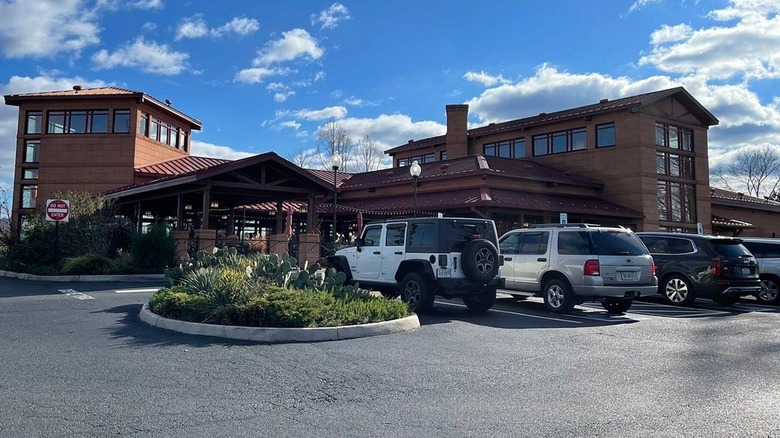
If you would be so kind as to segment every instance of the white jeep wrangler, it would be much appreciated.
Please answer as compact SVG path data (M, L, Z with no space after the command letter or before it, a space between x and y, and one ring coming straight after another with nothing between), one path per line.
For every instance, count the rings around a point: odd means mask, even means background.
M496 298L496 289L503 287L503 280L499 275L499 268L502 263L497 247L497 234L493 220L466 218L442 218L434 217L391 220L366 225L360 238L355 241L356 246L343 249L328 257L328 265L347 274L347 282L358 283L363 288L379 291L388 298L400 297L414 312L423 313L431 309L436 295L448 298L461 297L468 308L475 311L486 311L492 307Z

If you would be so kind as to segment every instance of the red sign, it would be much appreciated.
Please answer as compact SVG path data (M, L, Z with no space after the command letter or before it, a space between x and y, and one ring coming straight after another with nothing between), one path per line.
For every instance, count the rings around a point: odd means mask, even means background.
M49 199L46 203L46 220L50 221L61 222L67 222L69 217L70 201L66 200L56 199Z

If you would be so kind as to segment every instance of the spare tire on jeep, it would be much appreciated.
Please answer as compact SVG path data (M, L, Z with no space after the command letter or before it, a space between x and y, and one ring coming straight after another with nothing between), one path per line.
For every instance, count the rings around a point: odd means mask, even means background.
M470 241L465 244L462 254L461 261L462 268L466 277L475 282L486 283L492 280L498 274L499 266L498 252L496 246L488 240L484 239L476 239Z

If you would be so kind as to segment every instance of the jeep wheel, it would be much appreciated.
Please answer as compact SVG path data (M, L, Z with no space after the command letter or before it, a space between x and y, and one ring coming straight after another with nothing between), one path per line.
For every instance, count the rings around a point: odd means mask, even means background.
M572 310L576 301L570 286L565 280L553 279L547 282L544 287L543 298L546 306L552 313L565 313Z
M483 312L489 310L495 304L496 298L496 288L487 288L480 292L472 295L464 295L462 298L464 303L470 311Z
M629 310L632 304L633 300L624 298L603 298L601 302L606 311L611 314L622 314Z
M423 278L420 274L414 273L410 273L405 276L401 285L401 298L403 302L407 303L411 311L417 313L424 313L430 311L433 305L434 299L434 295L430 283Z
M768 276L761 276L762 290L756 294L756 297L759 302L763 304L776 304L780 303L780 288L776 279Z
M690 305L695 301L695 296L691 284L683 277L679 275L673 275L665 278L660 287L661 294L666 302L673 305Z
M498 273L499 266L498 251L493 243L484 239L476 239L466 243L462 255L462 266L465 276L473 281L480 283L486 283L493 279Z

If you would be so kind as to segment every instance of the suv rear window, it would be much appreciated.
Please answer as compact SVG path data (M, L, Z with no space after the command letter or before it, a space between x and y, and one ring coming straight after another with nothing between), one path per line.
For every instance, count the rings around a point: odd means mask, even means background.
M739 257L743 255L748 255L752 254L737 240L729 239L713 239L709 241L712 245L715 252L720 255L726 257Z
M495 245L497 244L497 239L491 222L481 221L462 221L454 220L450 222L442 222L440 226L444 228L444 240L445 252L459 252L463 250L466 242L475 239L485 239L491 242Z
M558 254L579 255L631 255L633 256L647 254L647 251L644 245L637 236L630 232L598 230L590 232L585 231L567 232L560 232L558 238Z

